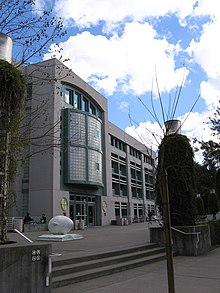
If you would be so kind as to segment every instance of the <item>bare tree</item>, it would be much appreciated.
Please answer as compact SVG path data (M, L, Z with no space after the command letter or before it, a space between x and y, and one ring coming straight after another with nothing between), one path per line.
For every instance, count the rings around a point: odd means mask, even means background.
M0 0L0 32L7 34L13 40L14 48L14 52L13 57L16 62L16 66L20 66L27 63L32 59L41 58L44 53L48 51L50 44L56 42L66 34L61 19L54 16L52 10L48 10L40 11L36 9L35 1L31 0Z

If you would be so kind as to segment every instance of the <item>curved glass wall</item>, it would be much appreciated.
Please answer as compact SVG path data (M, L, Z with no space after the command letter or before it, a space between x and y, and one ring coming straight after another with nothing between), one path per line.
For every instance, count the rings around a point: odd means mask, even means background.
M64 183L75 184L89 184L101 186L103 185L102 160L103 162L102 145L102 121L94 115L73 109L67 108L63 110L63 128L64 158Z

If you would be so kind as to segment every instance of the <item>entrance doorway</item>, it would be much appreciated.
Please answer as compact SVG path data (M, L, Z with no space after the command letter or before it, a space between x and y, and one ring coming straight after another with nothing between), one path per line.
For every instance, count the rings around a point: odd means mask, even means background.
M78 220L84 220L84 225L87 226L92 226L96 225L96 206L95 197L82 195L70 195L70 205L69 207L70 217L73 221Z

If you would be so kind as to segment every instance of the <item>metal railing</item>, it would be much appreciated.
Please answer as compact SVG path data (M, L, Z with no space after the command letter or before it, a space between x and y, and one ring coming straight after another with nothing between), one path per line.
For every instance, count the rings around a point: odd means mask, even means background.
M33 243L33 241L23 234L23 233L16 229L13 230L16 232L29 242L32 243Z
M199 235L202 233L200 232L185 232L176 228L172 227L171 228L171 229L182 234L187 235L196 235L197 236L196 247L197 250L198 246L200 240Z
M56 257L61 256L63 255L60 253L52 253L49 255L48 262L48 272L46 278L46 287L49 287L50 283L50 279L52 271L52 257Z

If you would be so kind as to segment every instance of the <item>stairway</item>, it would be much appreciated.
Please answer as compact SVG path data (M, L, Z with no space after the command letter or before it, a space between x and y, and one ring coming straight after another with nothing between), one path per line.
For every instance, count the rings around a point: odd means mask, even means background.
M52 287L55 288L61 287L75 283L84 281L130 269L148 264L162 260L166 258L165 249L162 247L160 247L156 244L149 244L147 245L134 247L121 250L117 250L113 251L84 256L65 259L58 258L55 260L53 260L52 267Z

